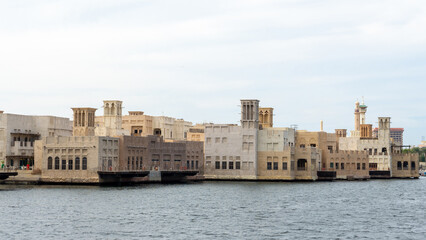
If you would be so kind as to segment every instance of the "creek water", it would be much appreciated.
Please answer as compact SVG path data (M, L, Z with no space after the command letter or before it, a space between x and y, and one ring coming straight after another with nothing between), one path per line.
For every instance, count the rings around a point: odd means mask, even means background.
M426 178L422 177L416 180L380 180L358 181L310 182L209 182L178 184L151 184L121 187L77 186L28 186L0 185L0 239L426 239Z

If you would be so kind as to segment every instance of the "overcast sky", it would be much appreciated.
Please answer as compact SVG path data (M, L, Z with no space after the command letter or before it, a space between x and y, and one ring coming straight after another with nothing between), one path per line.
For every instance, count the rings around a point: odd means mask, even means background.
M138 109L150 115L163 115L181 118L194 122L237 123L240 117L239 100L245 98L259 98L261 106L275 108L275 126L284 127L297 124L299 129L318 131L322 119L326 131L333 132L335 128L353 129L354 102L363 96L368 107L367 122L377 125L377 116L391 116L393 127L405 127L405 144L417 145L426 133L426 80L426 1L361 0L355 1L331 0L298 0L276 1L270 0L172 1L106 1L53 1L39 0L35 1L0 1L0 110L11 113L72 117L71 107L102 107L102 100L113 99L122 100L126 111ZM96 114L103 114L100 108Z

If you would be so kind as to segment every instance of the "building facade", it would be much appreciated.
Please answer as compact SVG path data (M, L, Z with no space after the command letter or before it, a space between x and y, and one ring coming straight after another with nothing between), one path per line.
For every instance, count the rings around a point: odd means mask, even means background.
M259 100L241 100L241 125L225 124L210 124L205 126L205 165L204 174L206 179L241 179L252 180L257 178L257 141L259 125Z
M0 114L0 164L10 168L24 168L28 165L33 169L34 159L34 142L39 139L50 136L72 136L72 122L67 118L51 116L31 116L5 113L1 111Z

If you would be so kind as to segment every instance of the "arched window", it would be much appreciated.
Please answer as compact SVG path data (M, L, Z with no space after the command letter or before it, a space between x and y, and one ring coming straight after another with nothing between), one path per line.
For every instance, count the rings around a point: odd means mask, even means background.
M50 169L52 169L53 165L52 167L53 164L53 160L52 157L48 157L48 164L47 168Z
M77 157L75 159L75 170L80 170L80 159L81 158Z
M82 170L87 170L87 158L85 157L83 157L82 162Z
M411 164L411 170L415 170L416 169L416 165L414 161L412 161Z
M55 157L55 170L59 170L60 166L58 165L60 165L60 161L59 157Z
M403 163L403 170L408 170L408 163L409 162L405 161Z

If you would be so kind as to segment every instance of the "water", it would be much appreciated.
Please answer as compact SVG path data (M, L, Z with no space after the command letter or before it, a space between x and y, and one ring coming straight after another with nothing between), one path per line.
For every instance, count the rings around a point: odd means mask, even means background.
M16 186L0 185L0 239L426 239L426 177L415 180L381 180L291 183L237 182L211 182L187 184L158 184L127 187L66 186Z

